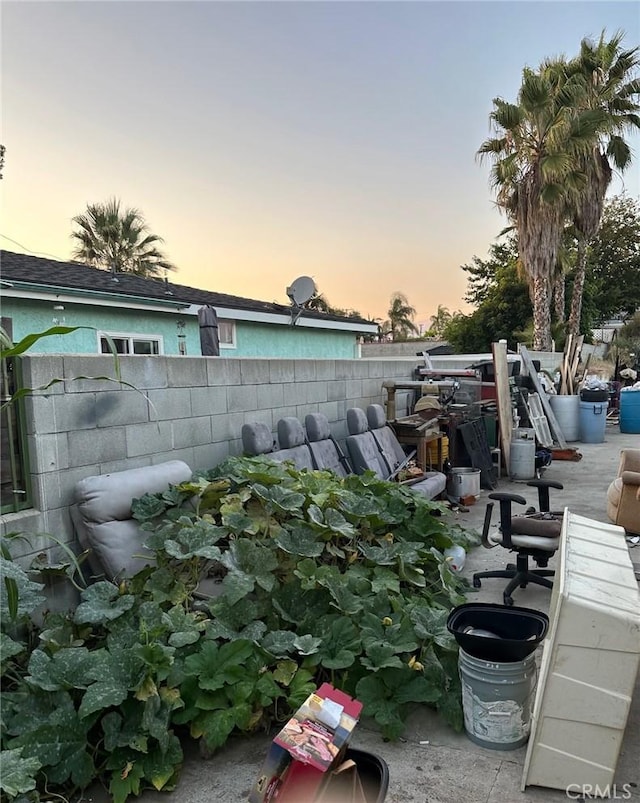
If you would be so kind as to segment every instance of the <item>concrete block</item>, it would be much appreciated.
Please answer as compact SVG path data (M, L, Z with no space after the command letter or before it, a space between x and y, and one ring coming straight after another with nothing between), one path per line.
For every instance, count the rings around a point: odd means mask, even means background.
M270 383L278 383L293 382L295 379L295 361L286 359L273 359L269 361Z
M340 379L328 384L327 389L327 401L337 401L345 399L346 393L346 380Z
M94 476L103 473L100 465L94 463L83 466L67 469L58 473L58 484L57 493L59 494L57 503L52 505L52 507L65 507L75 502L74 491L77 482L87 477ZM56 490L55 488L50 491L44 491L54 499L52 495Z
M295 376L295 381L299 382L316 381L316 362L313 360L297 360L294 362Z
M255 412L250 415L245 413L229 413L222 415L217 415L211 416L211 442L221 442L240 437L242 425L246 422L253 421L260 421L266 423L271 427L271 415L267 412L262 411Z
M382 379L375 377L377 378L367 378L362 380L362 388L365 395L378 398L383 395L386 397L386 391L383 391L382 386Z
M246 385L261 385L270 383L270 360L266 359L250 358L240 359L241 384Z
M191 399L191 413L195 416L224 414L228 411L226 387L217 387L199 387L190 389Z
M60 476L59 472L54 472L49 474L38 474L32 475L31 481L32 499L37 508L43 511L49 511L62 506L62 493L60 483Z
M335 422L339 418L338 413L338 405L336 401L329 401L318 404L318 412L326 416L330 423Z
M173 446L173 435L171 421L161 421L144 424L134 424L126 427L126 457L130 458L142 455L151 455L161 451L171 450ZM118 458L123 456L118 454Z
M280 409L284 403L284 384L267 384L262 386L258 389L257 396L257 405L259 409Z
M115 392L106 392L95 394L95 418L97 427L101 428L122 425L148 422L154 414L150 406L145 393L131 390L119 390ZM158 393L170 391L152 391Z
M51 510L45 512L43 523L46 532L56 536L60 540L64 543L76 544L75 534L69 511L68 506L64 506L59 508Z
M69 468L69 454L67 436L66 431L59 434L46 434L27 437L27 445L31 472L35 474L44 474Z
M240 385L241 381L240 360L232 358L211 358L206 360L207 382L208 386L219 386Z
M21 358L22 386L29 388L36 389L46 385L53 379L64 378L64 364L62 356L50 355L42 355L32 356L26 355ZM55 383L45 391L38 391L38 395L42 392L51 395L64 393L64 383Z
M300 382L291 385L285 394L285 398L288 405L294 405L296 406L308 404L308 390L311 383L305 382Z
M137 356L123 356L120 361L122 379L141 391L152 389L165 388L169 386L168 369L168 357L156 356L145 358Z
M278 420L291 416L298 417L299 406L288 404L280 408L272 410L271 423L264 421L269 424L274 432L275 432ZM311 409L307 409L305 414L312 411Z
M53 397L41 395L32 395L24 398L24 423L27 434L42 433L55 433L57 429L54 411Z
M336 379L353 379L356 377L355 366L356 361L352 360L336 360Z
M112 391L121 387L118 378L118 364L122 369L122 363L119 358L117 365L113 357L109 355L65 355L63 359L65 380L64 387L65 393L93 393L101 391ZM96 377L106 377L109 379L100 379ZM78 379L82 376L88 379ZM126 379L122 373L122 379Z
M167 374L168 382L170 387L187 387L206 386L208 383L206 359L201 357L167 357Z
M26 510L20 510L16 513L3 513L0 517L0 534L4 539L11 533L35 533L42 532L42 513L35 508L29 508ZM11 543L11 554L13 554L13 550L21 549L20 545L20 539L16 539L16 541Z
M367 362L362 360L354 360L352 365L353 373L353 378L367 378L370 376L369 371L369 366Z
M317 381L315 382L306 383L307 398L307 402L311 404L328 401L328 387L326 381Z
M346 380L345 397L347 400L352 399L359 399L363 396L362 381L363 380L358 379L354 380Z
M194 458L196 462L195 469L205 470L215 467L230 455L229 446L229 441L213 443L205 447L198 447L198 451Z
M53 405L53 413L56 432L69 431L76 431L80 429L94 429L96 425L96 394L92 392L85 392L53 397L51 401Z
M211 416L203 416L198 418L178 419L173 422L173 447L177 449L210 443L211 441Z
M336 379L336 360L316 360L316 379L320 381L325 381L330 382Z
M82 430L68 433L69 463L73 466L81 466L123 458L127 453L126 427L111 427L107 429ZM131 426L148 426L143 424Z
M258 386L254 385L241 386L231 386L227 388L227 397L228 409L231 411L248 411L257 409L257 396Z
M191 389L182 387L170 387L157 390L149 390L147 395L151 403L148 407L149 411L149 420L154 421L173 420L190 418L192 414L191 401Z

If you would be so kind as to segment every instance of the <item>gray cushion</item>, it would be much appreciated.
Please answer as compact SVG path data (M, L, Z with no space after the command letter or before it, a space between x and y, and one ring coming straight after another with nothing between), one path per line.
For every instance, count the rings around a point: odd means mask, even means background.
M75 504L72 508L72 518L76 527L78 538L83 548L91 550L90 563L92 570L97 573L103 573L110 580L120 576L129 576L153 561L150 556L142 559L135 557L143 552L142 547L146 534L141 532L138 523L132 518L131 509L133 499L141 497L147 493L157 493L165 490L171 485L191 479L192 471L186 463L176 460L139 468L88 477L78 482L74 490Z
M305 434L304 429L300 421L295 416L289 416L279 420L277 424L278 441L281 449L290 449L305 444Z
M359 408L351 408L347 410L347 426L349 435L356 435L368 432L369 428L367 417L364 411Z

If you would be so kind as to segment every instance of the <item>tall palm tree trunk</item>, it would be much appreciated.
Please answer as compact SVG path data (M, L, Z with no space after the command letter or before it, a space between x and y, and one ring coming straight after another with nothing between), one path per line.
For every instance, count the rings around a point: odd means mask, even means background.
M551 325L550 302L550 284L548 275L538 274L533 279L532 293L533 311L533 326L534 330L533 345L533 351L551 351Z
M587 242L585 237L578 234L577 257L574 285L571 302L571 307L568 325L568 334L579 335L582 303L586 272L587 252Z
M558 272L555 277L553 284L553 291L554 311L556 319L559 323L564 323L565 319L565 280L563 272Z

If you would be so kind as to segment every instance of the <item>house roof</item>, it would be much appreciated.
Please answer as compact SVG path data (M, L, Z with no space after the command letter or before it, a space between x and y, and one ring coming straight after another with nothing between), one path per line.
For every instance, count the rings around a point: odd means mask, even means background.
M158 302L181 302L185 305L208 305L222 308L283 315L291 315L292 306L241 297L177 284L157 278L146 278L127 273L114 273L74 262L64 262L0 249L0 278L4 284L22 289L47 290L53 292L84 291L88 294L100 293L101 297L110 297L126 306L126 299L152 300ZM353 324L353 329L360 329L362 324L366 324L368 329L374 323L363 318L339 316L304 308L304 318Z

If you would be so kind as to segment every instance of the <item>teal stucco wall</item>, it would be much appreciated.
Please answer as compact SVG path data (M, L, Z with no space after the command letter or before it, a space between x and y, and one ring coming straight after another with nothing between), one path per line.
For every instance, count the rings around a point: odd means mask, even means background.
M49 336L40 340L30 349L30 353L52 353L97 354L99 349L96 329L113 333L162 337L163 353L171 357L180 354L178 333L183 333L187 356L200 356L200 343L197 317L181 315L179 311L163 312L121 309L64 302L65 310L54 310L54 301L24 300L4 297L2 305L2 316L12 318L13 340L17 342L27 335L44 331L54 325L54 319L67 326L85 326L91 329L79 329L69 334ZM273 325L240 321L236 325L236 347L221 347L221 357L262 357L352 359L357 356L357 337L355 333L295 326ZM177 321L184 321L184 329L179 329Z

